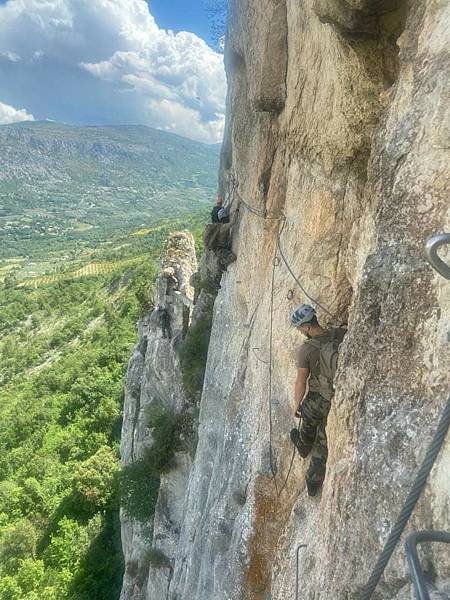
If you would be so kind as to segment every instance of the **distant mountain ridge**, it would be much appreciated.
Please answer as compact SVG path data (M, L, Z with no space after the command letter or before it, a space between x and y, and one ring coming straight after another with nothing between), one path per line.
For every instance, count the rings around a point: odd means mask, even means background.
M48 235L54 238L92 235L120 228L153 223L161 219L176 217L207 204L215 193L218 165L219 147L204 144L170 133L141 126L75 126L49 122L24 122L0 127L0 240L3 248L2 255L15 255L31 238Z
M77 126L42 121L38 122L25 122L0 126L0 147L2 151L0 158L0 180L9 179L18 175L25 175L18 170L26 162L29 167L29 160L33 165L46 164L61 168L63 159L76 157L92 160L111 160L115 159L130 160L151 158L155 160L154 173L157 166L164 166L165 161L170 160L170 153L174 151L190 154L192 159L209 160L217 155L217 145L207 145L170 133L139 125L131 126ZM189 164L189 172L192 170Z

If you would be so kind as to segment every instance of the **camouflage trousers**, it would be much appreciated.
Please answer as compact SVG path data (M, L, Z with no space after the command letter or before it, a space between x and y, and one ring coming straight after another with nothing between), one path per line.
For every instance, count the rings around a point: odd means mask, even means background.
M301 405L301 413L302 417L299 431L301 443L306 446L311 447L310 462L306 475L307 480L314 483L323 483L325 476L328 454L326 430L327 419L331 403L316 392L309 392Z

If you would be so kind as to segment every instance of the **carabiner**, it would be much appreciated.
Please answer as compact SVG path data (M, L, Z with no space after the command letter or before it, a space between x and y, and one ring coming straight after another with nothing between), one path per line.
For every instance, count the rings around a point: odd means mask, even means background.
M450 244L450 233L442 233L444 234L437 235L431 238L426 242L425 251L425 256L433 268L446 279L450 279L450 267L438 256L437 252L440 247L447 244Z

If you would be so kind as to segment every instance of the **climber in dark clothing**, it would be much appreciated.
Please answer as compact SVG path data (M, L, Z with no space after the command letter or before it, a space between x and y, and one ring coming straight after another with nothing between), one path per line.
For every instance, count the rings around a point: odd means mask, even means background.
M220 223L219 217L218 214L220 210L221 212L223 205L223 199L221 196L217 196L216 200L216 204L212 210L211 213L211 222L214 223Z
M212 209L211 214L211 221L213 224L218 223L230 223L229 213L228 209L223 207L223 199L221 196L217 196L216 204L214 208Z
M159 325L162 331L162 337L170 340L172 336L170 320L170 316L168 310L162 306L159 306L157 310L158 325Z
M300 429L292 429L290 435L302 458L306 458L311 453L310 464L306 474L306 482L309 496L315 496L319 490L325 478L326 466L328 454L326 431L327 419L331 404L331 399L334 391L321 369L325 369L324 361L330 359L328 374L332 380L337 363L337 356L338 348L346 333L345 329L340 328L328 330L321 327L317 319L315 309L309 305L303 304L294 311L291 318L292 324L309 339L299 347L296 360L297 368L297 375L293 408L294 417L301 418Z
M229 264L236 261L236 256L231 249L231 230L237 221L239 210L237 207L231 219L226 222L221 222L209 224L206 227L204 234L204 242L206 249L214 251L214 252L218 260L219 266L222 271L226 270Z

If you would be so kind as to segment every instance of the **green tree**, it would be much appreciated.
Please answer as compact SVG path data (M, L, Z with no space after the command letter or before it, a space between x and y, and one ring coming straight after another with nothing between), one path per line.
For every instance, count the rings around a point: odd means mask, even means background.
M26 519L22 519L7 527L1 532L0 543L0 562L2 566L2 570L5 570L7 574L12 574L16 572L22 559L34 558L36 552L37 534L33 525Z
M73 485L78 497L85 507L92 513L105 508L110 505L116 494L116 483L119 466L117 455L111 447L103 446L92 456L77 466L75 473Z
M6 576L4 577L0 576L0 600L23 600L23 593L19 585L14 577L10 576Z
M17 582L21 589L23 594L28 600L33 592L39 593L40 589L45 577L45 567L42 560L36 560L29 558L27 559L21 560L19 568L16 576Z
M171 224L166 224L147 236L121 239L120 248L110 245L113 258L138 257L136 264L94 276L71 279L65 268L59 275L61 280L31 288L1 288L0 298L0 598L27 600L118 600L120 593L122 565L116 484L118 449L124 377L131 350L136 341L136 321L152 300L152 287L155 275L155 262ZM181 436L178 418L168 415L153 415L150 424L155 444L146 461L135 463L126 474L129 505L148 514L152 512L157 499L160 474L170 467ZM92 262L102 262L104 248L88 249L81 244L72 271ZM48 248L41 246L42 255L48 260ZM190 216L186 225L198 224Z
M51 541L48 547L45 551L43 557L46 564L62 572L66 569L70 574L76 572L80 559L87 551L89 547L91 539L89 530L83 525L74 520L64 516L59 522L57 531L51 537ZM100 524L97 518L96 522L95 533L99 532Z
M3 514L6 519L17 519L22 516L20 506L21 506L22 492L21 487L11 480L5 480L0 482L0 514Z

